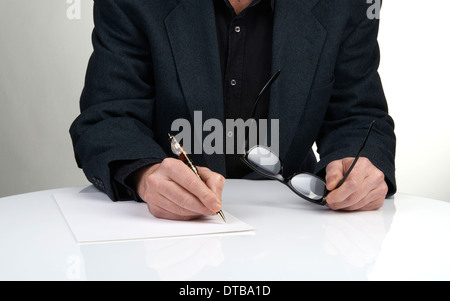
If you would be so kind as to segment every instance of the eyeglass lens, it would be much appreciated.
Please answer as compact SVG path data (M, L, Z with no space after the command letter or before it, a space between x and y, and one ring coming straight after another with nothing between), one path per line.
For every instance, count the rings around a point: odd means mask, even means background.
M248 161L253 164L257 168L265 172L272 175L277 175L281 170L281 163L278 157L268 149L264 147L258 146L253 148L248 152L247 157Z
M292 187L299 193L311 199L316 200L321 200L326 194L326 185L324 181L312 175L308 174L299 174L294 176L290 181Z
M281 170L281 163L278 157L267 148L260 146L256 146L249 151L247 155L247 160L257 169L266 174L274 176L278 175ZM326 194L326 185L324 181L317 177L310 174L298 174L291 179L290 182L291 186L296 190L296 192L311 199L318 200L322 199Z

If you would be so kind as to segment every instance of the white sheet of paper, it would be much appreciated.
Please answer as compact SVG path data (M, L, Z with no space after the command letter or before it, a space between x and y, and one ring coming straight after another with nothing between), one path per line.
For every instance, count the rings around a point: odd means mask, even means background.
M146 204L133 201L112 202L104 193L96 192L92 193L53 193L54 198L76 239L80 243L128 240L209 234L249 231L254 228L236 218L229 213L224 211L228 223L223 222L219 216L207 216L191 221L175 221L155 218L149 211Z

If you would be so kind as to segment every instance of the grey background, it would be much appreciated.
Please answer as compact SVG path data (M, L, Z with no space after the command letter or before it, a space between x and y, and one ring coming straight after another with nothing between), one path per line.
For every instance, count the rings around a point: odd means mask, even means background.
M68 20L66 12L70 6L65 0L0 0L0 100L1 104L0 119L0 196L60 187L82 185L87 183L81 170L77 168L74 160L71 142L68 132L71 123L79 111L78 101L83 85L86 66L92 49L90 37L93 26L92 15L92 1L82 0L80 19Z
M79 97L83 86L86 67L91 52L92 12L93 0L1 0L0 7L0 197L46 189L89 184L81 171L77 168L68 131L71 123L79 113ZM396 122L397 144L397 178L399 191L450 201L450 188L448 177L450 162L447 158L450 151L450 119L448 113L450 98L448 93L450 62L450 43L449 38L450 20L446 14L450 9L450 0L432 0L425 2L418 0L396 0L383 2L379 39L382 57L380 70L391 114ZM69 20L66 13L76 1L80 1L80 19Z

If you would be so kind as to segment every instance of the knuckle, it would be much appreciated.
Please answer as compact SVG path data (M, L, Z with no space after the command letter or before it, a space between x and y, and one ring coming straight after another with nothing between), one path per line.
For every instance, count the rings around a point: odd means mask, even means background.
M155 189L153 190L159 191L162 187L162 181L159 177L152 174L153 175L148 176L147 181L147 183L151 190Z
M201 203L205 204L205 205L214 203L216 198L214 194L210 191L208 190L204 190L198 197Z
M226 180L225 181L225 177L220 174L217 174L216 178L216 182L218 183L222 186L224 185Z
M165 158L162 162L161 164L164 168L169 169L170 169L174 168L177 160L176 160L172 158Z
M374 172L374 176L377 182L381 182L384 181L385 177L384 173L377 169L375 173Z
M355 193L351 195L346 199L346 203L350 206L352 206L359 202L361 198L359 194L357 193Z
M363 166L367 166L371 164L370 160L366 157L360 157L359 161L360 161Z
M327 174L332 172L336 170L337 161L333 161L329 163L326 167L326 169L325 169Z
M381 186L380 191L380 196L384 198L385 198L388 192L388 186L385 184Z
M354 178L350 178L348 179L347 180L347 185L350 190L354 191L358 189L359 185L358 181Z

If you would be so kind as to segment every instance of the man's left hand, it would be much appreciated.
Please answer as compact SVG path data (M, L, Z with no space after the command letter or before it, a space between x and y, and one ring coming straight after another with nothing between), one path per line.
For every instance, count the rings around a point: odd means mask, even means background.
M354 158L346 158L329 163L326 169L326 176L327 190L331 191L327 197L327 202L330 208L334 210L344 210L348 211L363 210L375 210L382 207L388 191L388 187L385 181L384 173L374 166L368 158L360 157L350 174L341 186L337 190L335 188L353 162Z

